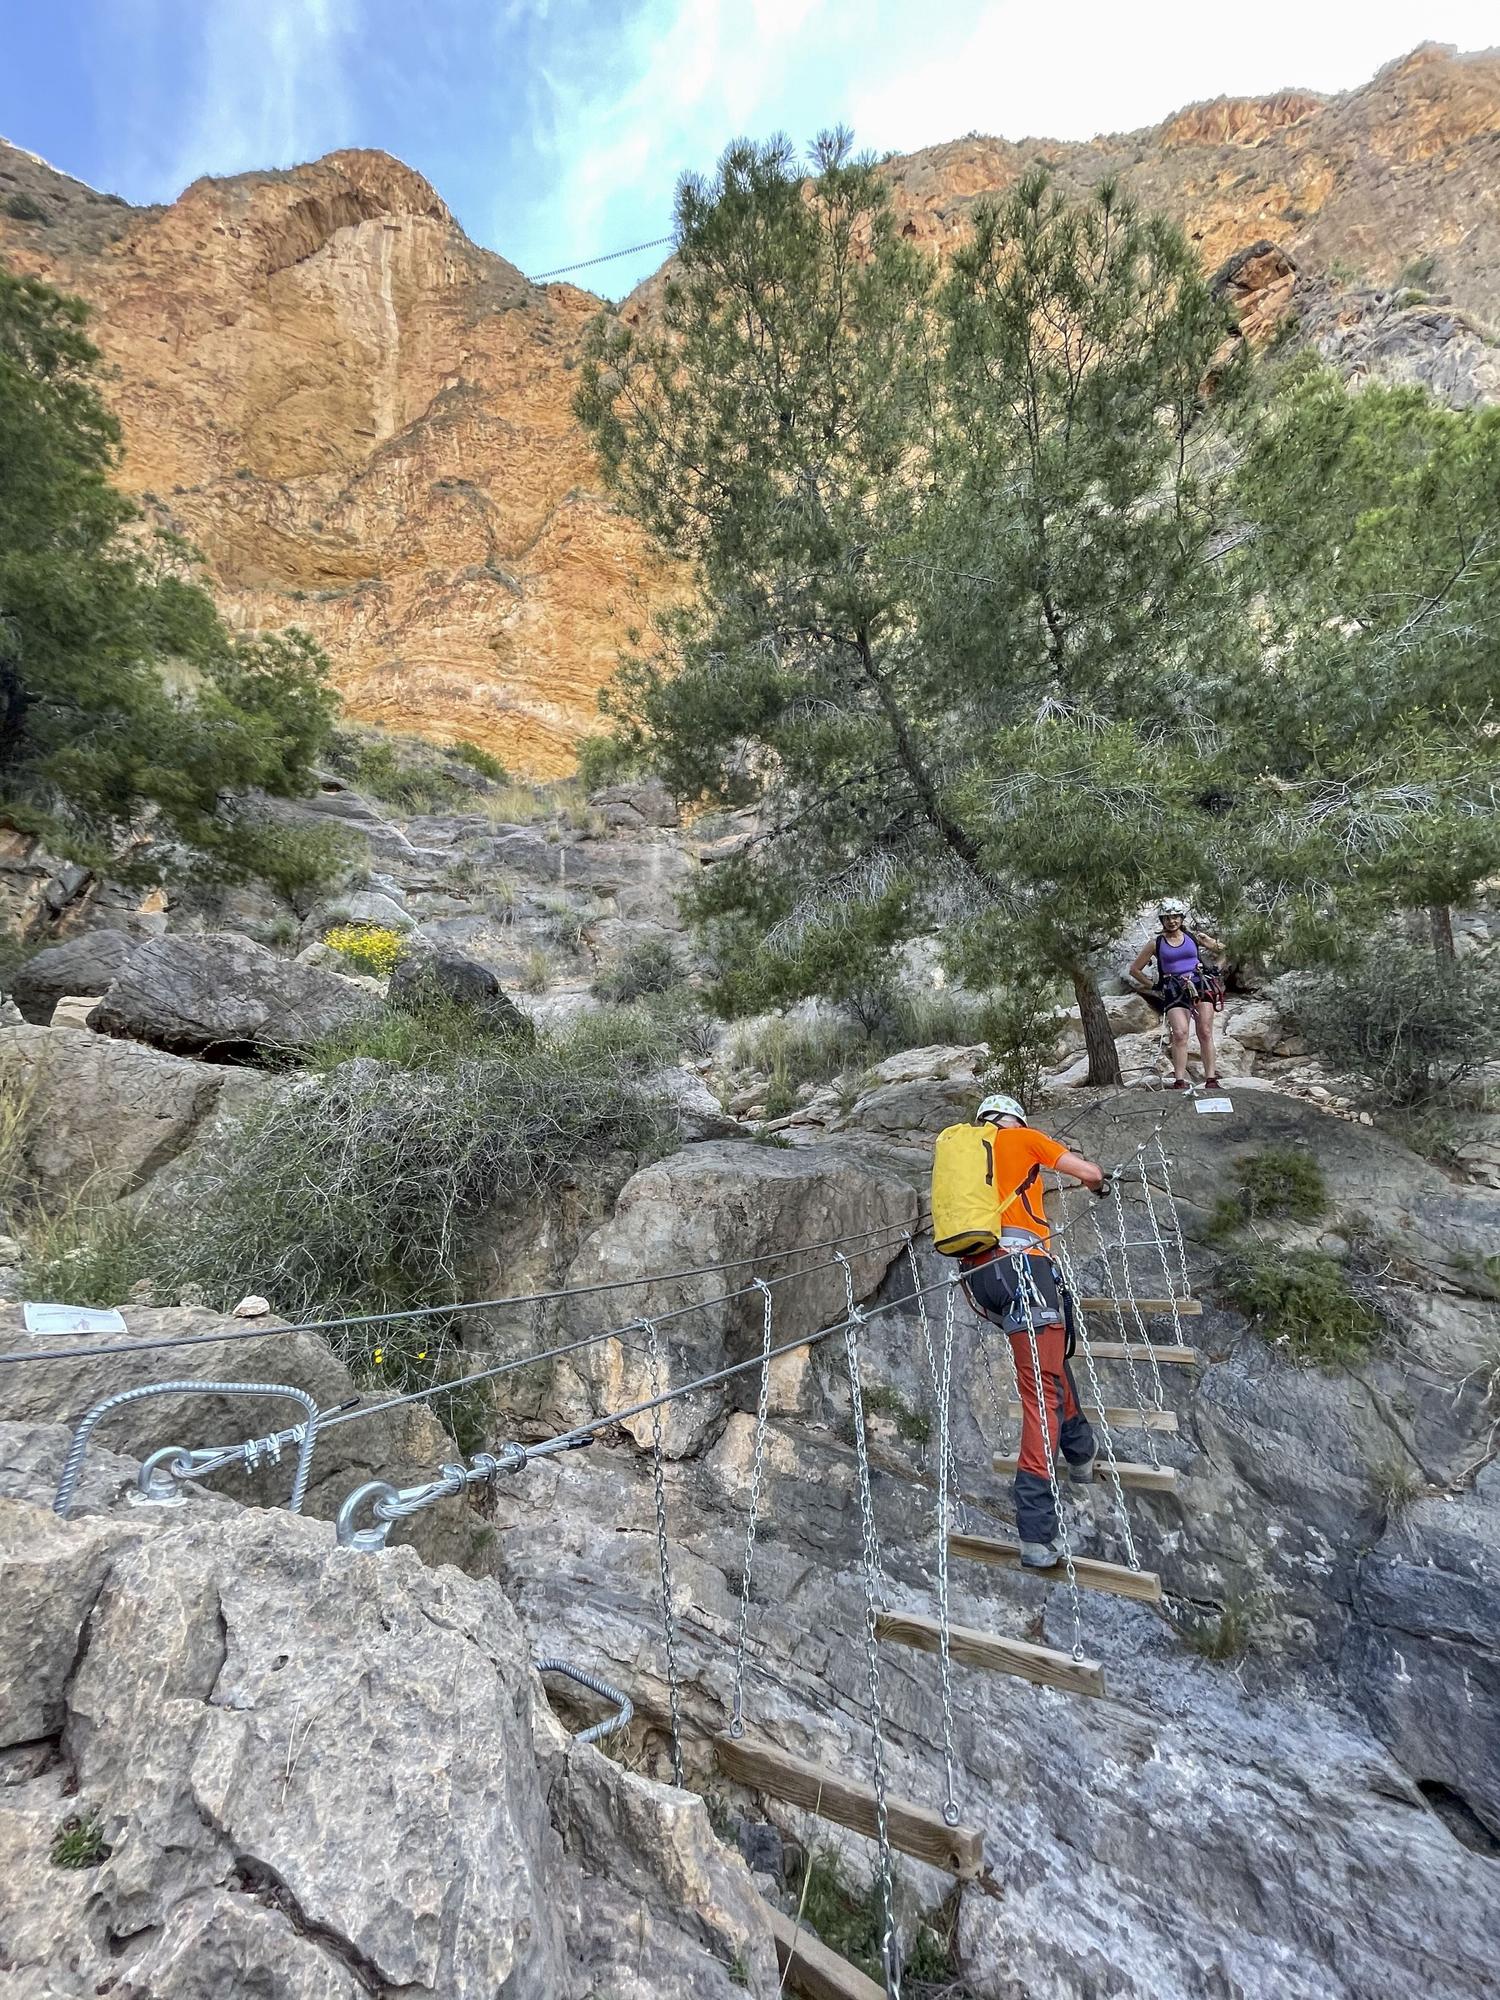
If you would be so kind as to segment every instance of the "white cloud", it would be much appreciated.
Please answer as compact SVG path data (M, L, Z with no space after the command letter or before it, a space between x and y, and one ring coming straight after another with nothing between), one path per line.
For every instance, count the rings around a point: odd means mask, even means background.
M539 270L660 234L670 226L672 188L682 169L708 169L731 137L786 129L799 141L840 118L854 126L858 142L876 151L912 149L977 130L1009 137L1080 138L1155 122L1194 99L1299 85L1329 91L1353 87L1424 38L1483 48L1498 32L1494 0L1372 0L1354 11L1328 0L1262 0L1251 16L1176 0L1076 0L1065 10L1039 10L1031 0L957 0L927 8L892 0L638 0L612 34L600 35L589 0L511 0L509 21L526 23L544 56L527 82L528 123L537 154L533 199L522 217L512 191L495 215L497 247ZM601 269L594 282L622 290L655 264L650 256Z
M293 164L338 144L353 121L353 78L365 25L361 0L217 0L187 15L170 0L134 0L126 11L133 75L116 81L129 95L129 123L122 137L119 180L134 187L151 186L168 200L198 176Z

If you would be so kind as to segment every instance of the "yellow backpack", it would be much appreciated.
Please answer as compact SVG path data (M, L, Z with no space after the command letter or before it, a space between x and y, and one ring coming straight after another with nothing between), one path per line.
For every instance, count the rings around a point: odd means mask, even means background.
M931 1184L932 1228L935 1248L942 1255L959 1256L994 1248L999 1243L999 1193L995 1185L992 1127L965 1123L947 1127L936 1137Z
M1016 1195L1038 1229L1044 1227L1026 1199L1026 1191L1039 1177L1040 1168L1034 1164L1019 1188L1001 1190L996 1187L992 1126L961 1123L944 1129L936 1139L931 1186L933 1245L941 1255L963 1256L995 1248L1000 1240L1002 1202L1008 1210Z

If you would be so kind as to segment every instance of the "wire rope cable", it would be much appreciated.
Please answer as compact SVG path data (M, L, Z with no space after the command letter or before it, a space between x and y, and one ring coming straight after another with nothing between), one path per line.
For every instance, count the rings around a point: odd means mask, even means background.
M773 1299L769 1285L760 1282L764 1303L761 1367L752 1456L752 1464L734 1656L730 1737L739 1738L744 1735L744 1683L749 1614L765 1441L768 1417L773 1327Z
M651 1407L652 1461L657 1550L668 1687L673 1782L680 1790L684 1783L681 1731L680 1681L676 1647L676 1631L666 1509L662 1423L661 1418L662 1400L657 1400ZM654 1321L642 1319L653 1397L660 1397L660 1341Z

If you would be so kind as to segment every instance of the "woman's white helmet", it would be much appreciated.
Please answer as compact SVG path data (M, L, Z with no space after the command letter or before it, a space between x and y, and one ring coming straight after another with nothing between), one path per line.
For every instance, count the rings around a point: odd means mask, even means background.
M1009 1116L1024 1125L1026 1121L1026 1113L1019 1101L1011 1096L1003 1094L992 1094L982 1101L975 1115L975 1123L981 1124L986 1122L997 1123Z
M1174 915L1185 921L1189 914L1189 905L1178 896L1169 895L1160 899L1157 906L1158 915L1163 918Z

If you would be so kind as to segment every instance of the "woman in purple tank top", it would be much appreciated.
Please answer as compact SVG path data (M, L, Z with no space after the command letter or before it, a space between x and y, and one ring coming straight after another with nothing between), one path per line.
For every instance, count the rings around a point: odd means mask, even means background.
M1199 946L1218 953L1223 948L1216 940L1187 931L1187 906L1175 898L1165 898L1157 909L1162 931L1141 949L1126 975L1166 1017L1170 1033L1174 1090L1190 1089L1186 1074L1190 1028L1196 1022L1206 1087L1219 1089L1214 1038L1215 1014L1223 1005L1223 985L1214 969L1204 965ZM1147 963L1155 959L1156 981L1154 988L1141 987L1140 981Z

